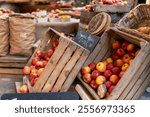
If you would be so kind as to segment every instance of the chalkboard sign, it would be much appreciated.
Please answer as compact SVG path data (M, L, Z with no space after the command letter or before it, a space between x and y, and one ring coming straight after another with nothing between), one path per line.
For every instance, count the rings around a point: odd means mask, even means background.
M81 31L79 31L76 36L74 40L76 42L83 47L90 51L94 51L93 50L97 44L100 39L100 37L93 35L87 32Z
M25 94L17 93L18 94L14 93L5 94L1 96L1 100L79 100L79 95L77 93L71 92L58 92L60 93L56 92L51 93L53 92L49 93L29 93Z

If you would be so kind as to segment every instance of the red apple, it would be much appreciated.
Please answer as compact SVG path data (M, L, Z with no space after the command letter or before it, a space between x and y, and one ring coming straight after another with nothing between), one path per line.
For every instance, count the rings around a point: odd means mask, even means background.
M111 63L107 65L106 68L108 70L112 70L113 67L114 69L114 65L115 64Z
M28 93L29 92L28 87L27 85L22 85L19 89L20 92L23 93Z
M118 83L119 79L120 78L116 75L112 75L109 80L115 85Z
M30 81L30 85L33 87L35 83L35 80L32 78Z
M122 76L123 76L125 72L123 71L122 70L119 74L119 77L122 78Z
M112 45L112 48L116 50L120 48L121 45L119 41L115 41Z
M90 67L88 66L84 66L86 67L82 67L81 72L83 74L90 73L91 71Z
M133 44L129 44L127 47L127 51L130 53L134 51L135 45Z
M101 73L97 70L94 70L91 74L91 78L94 79L96 79L100 74Z
M107 78L105 79L109 79L112 74L111 70L106 70L103 75Z
M115 54L111 54L113 55L111 56L113 60L115 60L119 59L119 58L118 54L114 53Z
M96 63L91 63L88 65L92 71L93 70L96 68Z
M113 84L111 83L113 82L108 81L106 81L105 84L108 90Z
M47 61L45 59L43 62L43 66L44 68L47 64Z
M32 59L32 65L36 65L36 61L37 62L41 59L38 57L36 57Z
M96 80L96 84L99 85L103 84L107 81L106 80L105 76L101 75L97 77Z
M53 43L53 47L57 47L59 44L59 40L55 40Z
M35 79L35 78L39 77L38 76L36 72L34 72L30 74L30 77Z
M23 70L23 74L25 75L29 75L31 71L30 67L29 66L25 66Z
M43 58L44 57L44 53L42 51L38 50L37 51L36 53L39 58Z
M103 72L106 70L106 66L103 62L99 62L98 64L97 62L96 68L98 71L102 73Z
M122 57L125 53L124 49L120 48L118 49L117 50L117 54Z
M125 63L129 63L131 59L131 56L129 54L125 54L122 59L123 59L124 64Z
M54 51L53 47L52 49L51 47L47 52L47 56L50 57L53 55Z
M90 83L91 81L91 74L89 73L87 73L83 75L83 81L87 83Z
M35 67L36 66L32 65L30 67L31 71L33 69L35 69Z
M119 67L123 67L122 66L124 63L122 59L117 59L114 64L115 64L115 66Z
M42 61L38 61L36 64L36 68L40 67L44 67L44 65Z
M115 67L111 70L114 75L119 75L120 71L121 71L119 67Z
M125 43L124 41L121 47L125 50L127 49L128 43L126 40Z
M31 69L31 75L33 73L37 73L37 69L36 68L32 68L34 69Z
M94 89L97 89L99 85L96 84L95 80L93 80L90 82L90 86Z
M109 94L112 92L115 87L113 84L108 90Z
M44 60L49 61L50 58L47 53L46 53L44 57Z

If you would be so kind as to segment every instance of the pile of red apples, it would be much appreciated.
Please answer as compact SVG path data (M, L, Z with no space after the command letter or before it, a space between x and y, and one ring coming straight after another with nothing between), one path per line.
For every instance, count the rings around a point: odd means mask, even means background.
M54 45L45 52L41 51L42 50L37 50L36 53L35 57L32 58L32 62L30 66L25 66L23 70L23 74L26 75L30 76L29 77L30 85L33 87L35 83L43 72L45 67L47 64L49 60L53 54L56 48L59 44L59 41L57 40L55 40L52 45ZM28 91L28 89L27 85L24 85L20 87L20 92L23 93L27 93Z
M103 88L107 90L104 93L103 98L107 98L113 90L114 88L132 63L134 58L136 57L140 50L141 49L134 44L130 43L126 41L121 41L115 40L112 45L112 49L114 50L112 55L106 59L97 63L92 63L87 66L82 67L81 71L82 75L82 77L83 81L89 84L94 90L98 92L97 90L98 90L101 84Z
M101 4L114 5L126 5L127 3L127 1L125 0L99 0L100 5ZM95 1L96 0L94 0L94 1Z

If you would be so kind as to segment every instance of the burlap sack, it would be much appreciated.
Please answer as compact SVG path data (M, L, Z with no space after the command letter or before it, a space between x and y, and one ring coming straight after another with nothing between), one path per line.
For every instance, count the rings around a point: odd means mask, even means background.
M0 18L0 56L4 56L8 54L9 50L9 27L8 18Z
M18 55L31 56L33 52L33 45L35 42L35 24L32 17L20 15L11 15L9 19L10 31L10 54L13 55Z

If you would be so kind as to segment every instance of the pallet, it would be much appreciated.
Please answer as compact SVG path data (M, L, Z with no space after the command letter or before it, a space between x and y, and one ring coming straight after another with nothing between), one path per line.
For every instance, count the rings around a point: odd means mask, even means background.
M94 50L89 56L84 64L84 66L86 66L93 62L97 63L100 61L102 61L111 55L113 49L111 49L112 42L115 41L112 39L123 39L128 41L137 45L141 48L141 50L134 60L133 62L125 73L124 75L114 89L108 98L109 99L113 100L116 99L135 99L139 98L142 93L149 84L149 79L148 79L150 70L148 72L150 65L149 67L150 59L150 44L144 40L143 40L139 38L120 31L115 28L110 28L102 35L101 39L97 45ZM93 97L95 99L100 99L96 92L87 84L81 79L81 72L80 74L79 72L78 77L82 84L83 84Z
M85 49L68 38L62 35L58 32L53 29L50 28L47 33L45 38L43 39L42 40L40 44L33 54L29 61L28 60L27 66L30 66L31 64L32 58L36 56L36 51L39 50L43 51L48 49L52 44L54 40L59 39L59 44L51 58L49 60L43 72L38 79L33 87L32 88L29 82L28 76L24 76L23 78L23 82L27 84L29 88L29 92L59 92L63 87L63 92L66 91L67 91L75 79L78 73L89 54L90 52ZM51 38L51 40L49 44L48 43L48 39ZM66 89L67 86L67 90Z
M21 78L23 74L22 69L23 71L23 68L26 64L28 60L28 57L18 56L17 56L8 55L4 57L0 57L0 78Z

